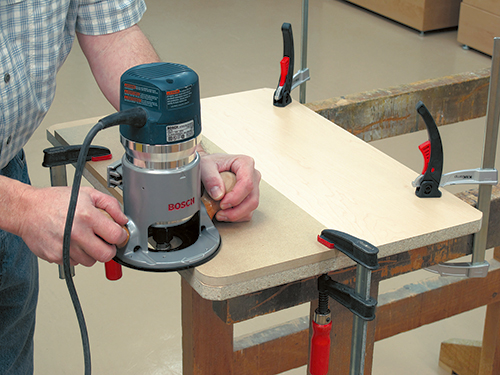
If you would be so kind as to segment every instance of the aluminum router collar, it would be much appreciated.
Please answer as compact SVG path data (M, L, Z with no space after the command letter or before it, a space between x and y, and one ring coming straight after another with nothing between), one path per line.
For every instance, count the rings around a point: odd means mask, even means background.
M135 165L142 168L153 169L173 169L185 166L189 164L197 158L196 147L201 142L201 135L187 141L174 144L154 145L144 144L132 141L120 135L121 142L125 149L127 158Z

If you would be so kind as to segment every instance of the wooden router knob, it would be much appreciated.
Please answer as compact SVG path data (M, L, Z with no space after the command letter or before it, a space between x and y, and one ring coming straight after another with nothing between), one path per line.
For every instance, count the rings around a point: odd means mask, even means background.
M211 220L220 209L220 201L217 201L211 198L207 191L204 191L203 196L202 194L201 200L205 207ZM236 183L236 176L234 173L227 171L221 173L221 177L224 182L225 190L226 194L230 192L234 187Z

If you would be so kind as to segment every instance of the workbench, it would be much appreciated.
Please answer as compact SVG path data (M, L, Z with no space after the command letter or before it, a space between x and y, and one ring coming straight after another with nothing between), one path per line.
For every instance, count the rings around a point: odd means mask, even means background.
M251 221L246 223L216 223L222 238L221 250L213 260L196 268L180 272L182 279L183 374L273 374L304 365L308 355L309 321L295 322L293 332L284 334L274 330L265 342L259 334L236 343L233 336L234 323L310 301L312 311L317 304L316 277L327 272L337 281L352 284L354 276L354 263L345 256L318 243L316 237L324 228L336 229L368 241L379 248L380 269L372 275L371 297L378 298L378 285L381 280L449 260L470 252L471 235L480 229L481 213L454 195L444 191L442 198L424 199L416 197L411 182L417 177L416 173L298 102L293 102L283 109L272 106L273 89L261 89L202 100L202 121L204 141L208 151L250 155L255 159L257 169L262 173L260 205ZM352 314L344 308L331 301L333 321L330 374L348 374ZM108 146L112 151L113 161L87 163L86 176L93 185L121 199L121 191L106 188L106 166L123 155L117 127L98 133L94 144ZM406 316L396 315L388 317L387 307L399 301L392 300L378 309L376 321L369 323L365 373L370 373L374 341L394 330L395 325L405 325ZM48 131L48 138L54 145L79 144L98 117L52 126Z

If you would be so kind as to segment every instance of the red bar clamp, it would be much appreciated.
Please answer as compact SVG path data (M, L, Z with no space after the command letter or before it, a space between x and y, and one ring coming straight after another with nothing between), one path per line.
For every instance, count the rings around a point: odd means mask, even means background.
M369 296L369 291L371 271L378 268L378 249L369 243L342 232L333 230L324 230L318 237L319 242L331 249L335 248L346 255L357 263L356 282L356 288L354 289L333 280L325 274L318 278L319 303L314 313L312 325L313 332L311 343L309 361L309 371L311 375L324 375L328 373L330 349L330 334L332 326L331 313L328 306L328 298L332 298L347 308L354 314L353 327L353 336L351 354L351 374L362 374L364 365L365 341L359 334L364 334L365 330L359 328L375 318L376 300Z
M279 107L284 107L292 102L291 94L294 66L294 49L292 27L290 23L283 23L281 30L282 30L283 40L283 58L280 63L281 69L281 74L277 89L275 91L273 98L273 105Z

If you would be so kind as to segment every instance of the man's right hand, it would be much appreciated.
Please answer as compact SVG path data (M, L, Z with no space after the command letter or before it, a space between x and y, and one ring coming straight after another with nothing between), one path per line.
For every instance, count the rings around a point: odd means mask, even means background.
M112 259L116 253L116 245L126 240L127 233L121 226L126 224L128 220L116 199L94 189L83 187L80 191L73 224L70 247L71 265L77 265L92 266L96 261L106 262ZM52 263L62 264L62 257L63 235L71 191L69 187L36 188L25 185L21 190L16 214L20 215L20 219L16 234L22 238L33 253L42 259ZM98 209L104 210L114 219L112 220Z

